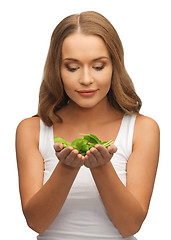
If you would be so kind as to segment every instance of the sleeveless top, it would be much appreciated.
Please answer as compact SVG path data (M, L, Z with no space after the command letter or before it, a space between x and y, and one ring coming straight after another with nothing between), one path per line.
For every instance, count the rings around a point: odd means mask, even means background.
M123 238L108 216L94 181L92 176L90 170L83 165L80 169L61 210L49 227L43 233L38 235L37 239L40 240L95 240L119 240L123 239L136 240L134 236L127 238ZM124 114L119 131L114 143L117 147L117 151L113 156L111 161L118 176L126 187L127 162L132 151L132 142L136 115L130 115ZM58 162L59 161L55 154L54 146L53 126L49 127L47 126L40 120L39 150L44 160L44 176L43 185L47 182Z

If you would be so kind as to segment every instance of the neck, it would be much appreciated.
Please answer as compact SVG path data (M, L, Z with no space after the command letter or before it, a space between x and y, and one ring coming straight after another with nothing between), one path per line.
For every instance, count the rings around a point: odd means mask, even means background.
M118 111L113 108L109 103L106 97L105 99L104 99L94 107L90 108L83 108L71 101L69 102L66 108L67 116L67 122L79 123L79 124L83 125L87 125L92 126L95 124L102 124L111 120L118 117ZM120 117L120 113L119 111L119 115Z

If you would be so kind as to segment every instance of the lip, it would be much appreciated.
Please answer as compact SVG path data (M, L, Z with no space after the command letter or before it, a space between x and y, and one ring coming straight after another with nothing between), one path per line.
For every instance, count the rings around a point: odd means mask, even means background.
M77 92L82 96L86 96L87 97L92 96L98 91L95 89L88 89L86 90L78 90Z

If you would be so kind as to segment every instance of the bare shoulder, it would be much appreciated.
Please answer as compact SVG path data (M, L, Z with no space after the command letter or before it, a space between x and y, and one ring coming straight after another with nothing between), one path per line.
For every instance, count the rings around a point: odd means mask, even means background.
M134 144L138 141L142 140L142 141L146 139L146 141L151 141L153 139L159 139L160 133L160 129L158 123L153 119L147 116L141 115L139 114L136 119L135 124L134 135L133 140L133 144Z
M21 121L18 125L16 131L16 137L19 136L22 138L27 137L34 139L36 142L37 144L39 140L40 122L40 118L38 117L29 117L31 118L27 118Z
M20 128L31 128L29 127L34 128L35 128L39 127L40 123L40 118L38 117L29 117L31 118L27 118L21 121L18 125L17 129Z
M139 114L138 116L137 114L136 123L137 127L140 127L141 129L141 127L159 130L159 128L158 124L155 120L150 117Z

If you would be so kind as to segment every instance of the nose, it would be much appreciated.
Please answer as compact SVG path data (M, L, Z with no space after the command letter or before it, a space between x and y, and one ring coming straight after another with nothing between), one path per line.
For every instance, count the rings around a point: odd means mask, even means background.
M86 85L88 85L92 84L94 80L93 81L93 77L92 77L89 69L87 68L89 67L85 67L81 73L80 79L79 80L80 84L88 86Z

